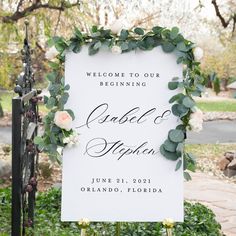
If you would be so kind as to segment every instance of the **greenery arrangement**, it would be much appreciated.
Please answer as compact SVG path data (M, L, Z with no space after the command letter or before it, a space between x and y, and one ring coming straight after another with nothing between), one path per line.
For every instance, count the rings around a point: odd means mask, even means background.
M52 189L48 191L38 194L36 203L37 205L35 214L37 215L34 230L33 228L34 235L61 236L69 236L80 235L80 225L76 222L61 222L60 219L61 195L61 190L56 189ZM214 213L206 207L198 203L193 204L185 201L185 218L184 223L176 223L173 230L175 236L218 236L222 235L220 231L220 225L216 222ZM121 223L121 231L122 235L138 236L142 235L149 236L162 236L165 231L165 227L160 223ZM5 189L0 189L0 236L5 236L9 235L10 231L11 193L9 188ZM116 228L114 223L91 223L87 230L87 236L100 236L102 235L107 236L115 235ZM29 227L27 235L30 235L30 229Z
M91 28L91 34L81 33L79 29L75 28L73 37L68 40L62 37L53 37L48 42L49 46L54 46L57 51L55 60L49 62L52 70L46 77L50 83L49 88L50 96L44 98L45 106L50 110L44 120L45 131L43 137L35 137L35 142L40 150L47 152L52 160L60 162L60 158L63 148L67 145L76 142L76 134L72 129L65 127L56 124L56 115L61 115L65 120L70 116L71 120L74 119L73 111L68 109L63 109L69 97L68 91L70 87L64 80L64 65L66 52L70 51L78 53L83 45L88 45L88 53L92 56L99 52L100 49L106 48L116 54L129 52L133 50L151 50L160 45L165 53L175 52L177 56L177 64L181 63L184 65L183 78L174 77L168 84L170 90L181 88L183 92L177 94L168 101L173 104L172 109L172 113L179 118L183 123L175 128L177 129L170 130L167 139L160 148L162 155L170 160L177 161L176 170L180 168L183 161L184 165L184 170L189 170L194 171L195 167L195 161L193 155L189 154L184 151L184 142L186 135L186 130L195 128L197 122L189 122L197 120L192 116L197 110L192 96L200 96L204 88L203 86L204 80L201 75L199 63L194 56L194 51L195 45L191 42L185 39L179 32L177 27L172 28L171 30L157 26L148 32L141 28L136 28L133 30L129 30L122 29L118 34L113 32L109 29L99 28L95 26ZM191 178L188 172L184 172L185 177L188 181Z

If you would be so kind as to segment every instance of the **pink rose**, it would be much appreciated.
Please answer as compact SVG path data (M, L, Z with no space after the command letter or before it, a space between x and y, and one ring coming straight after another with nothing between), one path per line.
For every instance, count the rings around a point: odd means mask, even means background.
M59 127L68 131L71 129L72 122L72 118L68 112L66 111L58 111L55 113L54 122L54 123Z

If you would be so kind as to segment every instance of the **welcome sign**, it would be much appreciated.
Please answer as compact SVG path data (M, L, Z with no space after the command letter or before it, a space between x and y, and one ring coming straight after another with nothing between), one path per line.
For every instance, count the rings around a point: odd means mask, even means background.
M63 157L62 210L62 221L78 221L83 218L87 218L91 221L105 221L152 222L161 221L166 218L171 218L175 221L183 221L183 174L182 169L175 171L176 161L170 161L163 157L159 150L161 145L165 141L170 129L175 129L179 121L177 117L172 114L169 99L178 92L168 89L168 83L176 76L182 77L182 66L177 64L175 54L163 53L159 47L149 51L137 51L116 55L104 50L93 56L89 56L86 47L79 53L67 53L65 67L65 80L70 86L70 95L67 106L73 109L76 118L73 123L75 129L79 134L79 144L69 149L65 149Z

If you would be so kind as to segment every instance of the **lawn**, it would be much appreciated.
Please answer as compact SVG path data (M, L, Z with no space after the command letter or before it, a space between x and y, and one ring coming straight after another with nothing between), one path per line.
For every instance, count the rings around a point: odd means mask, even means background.
M198 100L197 105L202 111L207 112L236 112L236 98L235 101L229 100L231 101L199 101Z
M18 95L12 92L11 94L10 92L8 93L5 92L0 94L0 102L5 113L6 112L10 112L11 110L12 105L12 101L11 101L13 97L17 96ZM43 105L41 104L39 105L40 111L45 112L47 111L46 107Z
M199 158L218 159L223 156L224 153L228 151L236 150L236 144L234 143L230 144L186 144L186 151L188 152L195 153L193 154Z
M9 93L1 92L0 97L0 102L3 108L3 110L7 112L11 111L11 99L17 94L12 93Z

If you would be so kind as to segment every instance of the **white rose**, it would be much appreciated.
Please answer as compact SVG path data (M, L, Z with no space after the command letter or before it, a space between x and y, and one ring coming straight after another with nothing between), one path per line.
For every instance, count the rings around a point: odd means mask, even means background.
M196 107L194 107L195 112L190 115L189 125L190 125L192 131L197 132L201 131L203 127L202 128L203 122L203 114L201 110Z
M63 147L59 146L57 148L57 152L61 155L62 155L63 149Z
M66 111L58 111L55 113L54 122L54 123L59 127L68 131L71 129L72 122L72 118L68 112Z
M121 54L122 53L122 49L118 46L113 46L111 49L112 53L115 54Z
M49 60L51 60L55 59L55 58L59 53L55 47L55 46L51 47L45 54L45 58Z
M117 19L110 25L110 29L113 34L119 34L121 30L122 30L124 26L122 20L118 19Z
M197 47L193 49L193 52L195 60L199 62L203 57L204 53L202 48L198 47Z
M56 98L59 102L59 99L60 101L61 95L57 95Z
M78 135L75 131L70 137L70 141L74 143L75 145L79 140Z
M75 132L74 132L69 136L64 138L63 141L64 144L67 144L67 147L71 147L76 144L77 144L79 140L78 138L78 134Z
M70 142L70 138L69 137L65 137L63 140L63 143L66 144Z

